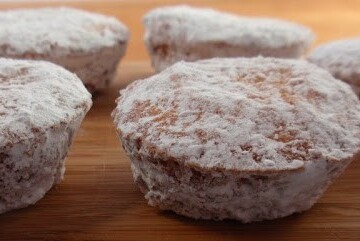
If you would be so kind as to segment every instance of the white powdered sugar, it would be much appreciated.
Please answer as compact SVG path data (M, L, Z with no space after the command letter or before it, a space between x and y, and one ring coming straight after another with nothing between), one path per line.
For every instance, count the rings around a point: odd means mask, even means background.
M281 20L266 18L244 17L219 12L215 10L203 8L195 8L187 6L176 6L170 7L157 8L149 13L144 17L144 22L147 27L157 23L157 21L162 21L167 22L170 26L173 24L178 26L169 28L169 36L175 38L182 34L186 37L186 42L190 44L193 42L224 41L233 44L237 44L240 42L246 45L259 45L265 47L280 47L284 45L292 45L300 41L309 42L313 37L311 30L298 24Z
M351 158L358 152L360 145L360 103L348 85L334 78L327 72L305 61L295 60L285 60L259 57L255 58L213 59L193 63L181 62L176 64L159 74L147 79L136 81L121 92L116 109L113 114L121 140L141 146L141 151L155 158L172 159L189 166L215 170L270 171L292 170L303 168L306 162L314 162L318 160L337 161Z
M63 68L47 62L23 60L16 60L0 58L0 214L10 210L24 207L33 204L43 197L50 188L62 180L65 169L64 161L76 133L85 115L92 105L91 97L78 77Z
M332 42L324 44L315 49L308 58L309 61L329 71L335 77L349 83L357 94L360 94L360 38L351 39L339 40Z
M63 122L67 122L82 112L89 109L91 105L91 96L76 76L62 68L51 63L39 61L15 60L0 58L0 113L1 117L0 122L0 127L2 131L2 135L0 135L0 142L1 146L11 138L14 142L18 141L22 138L27 138L34 134L29 127L45 129Z
M313 40L314 36L311 30L304 26L291 22L269 18L245 17L219 12L211 9L203 8L197 8L186 6L172 6L158 8L149 12L144 18L145 31L145 43L152 58L153 65L157 70L161 70L174 63L180 60L186 60L191 61L214 57L249 57L257 55L290 58L297 58L304 54L311 44Z
M58 8L25 9L4 11L0 11L0 56L17 56L27 54L38 54L58 56L63 56L71 53L75 53L79 54L99 51L104 47L112 47L120 42L123 43L127 41L128 37L128 30L124 25L114 18L102 15L65 7Z
M113 78L118 62L125 54L129 33L127 27L114 18L71 8L59 7L61 8L48 8L0 11L0 56L9 58L45 60L59 65L76 74L83 82L89 91L94 92L101 90L109 86Z

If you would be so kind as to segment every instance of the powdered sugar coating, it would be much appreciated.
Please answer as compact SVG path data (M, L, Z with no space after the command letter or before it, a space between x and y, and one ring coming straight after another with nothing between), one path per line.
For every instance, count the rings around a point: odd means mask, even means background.
M145 36L145 43L152 58L154 67L158 70L163 70L168 66L180 60L194 61L195 60L216 57L248 57L260 55L267 56L293 58L297 58L304 54L311 44L313 40L314 36L311 30L306 27L295 23L269 18L262 18L238 16L217 11L205 8L196 8L182 5L180 6L161 7L151 11L145 16L143 21L146 29Z
M22 60L16 60L0 58L0 194L0 213L30 205L41 199L50 188L61 181L65 170L64 161L76 132L92 103L91 97L77 76L56 65L47 62Z
M102 15L65 7L55 8L25 9L5 11L0 11L0 56L11 58L44 60L52 62L62 66L72 72L76 73L90 91L94 92L106 88L110 83L119 61L125 54L127 43L129 36L129 32L126 26L114 18Z
M86 111L91 107L91 96L86 90L81 82L76 76L60 67L47 62L35 61L23 61L0 58L0 89L1 97L0 114L1 112L0 126L2 133L0 140L1 146L6 145L7 142L15 143L34 134L29 126L36 128L46 129L58 125L60 121L66 122L81 112Z
M0 49L0 55L22 55L27 53L62 56L72 53L86 53L99 51L104 47L111 47L115 45L119 42L126 42L128 37L128 30L123 24L114 18L94 13L90 13L82 10L65 7L57 8L24 9L4 11L0 12Z
M346 84L334 78L327 72L305 61L259 58L213 59L191 63L181 62L176 64L159 74L144 80L139 80L122 90L113 116L122 140L140 145L141 151L151 156L165 160L171 159L188 166L215 170L254 171L267 172L302 169L305 162L313 162L319 160L339 161L351 158L358 152L360 144L360 106L357 98Z
M135 146L129 146L130 142L123 142L126 151L131 159L131 164L134 180L147 199L149 205L165 210L171 210L181 215L197 219L213 219L217 220L230 219L235 219L245 223L273 219L287 216L298 212L302 212L312 207L326 189L343 171L353 159L333 162L325 160L321 160L314 162L306 162L302 170L290 172L258 174L242 172L228 172L199 170L180 164L175 165L147 155Z
M354 91L359 95L360 93L360 38L355 38L353 39L349 39L339 40L324 44L315 49L308 58L309 61L329 71L333 76L346 82L352 86Z

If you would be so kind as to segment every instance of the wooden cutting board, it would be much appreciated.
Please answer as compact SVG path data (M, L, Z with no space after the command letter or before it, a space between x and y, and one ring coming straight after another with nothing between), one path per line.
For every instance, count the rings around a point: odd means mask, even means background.
M178 216L170 212L162 212L147 205L142 195L133 183L129 161L121 147L116 135L110 114L115 106L114 101L118 95L118 90L134 80L153 74L142 41L142 27L140 21L141 17L148 9L171 1L84 1L66 4L90 10L115 15L129 26L132 32L132 36L127 56L120 67L114 85L102 94L95 97L93 106L82 125L67 161L67 169L64 181L52 190L34 206L0 215L0 240L207 240L335 240L347 239L360 240L360 160L354 161L345 172L330 188L312 209L304 213L277 220L245 225L234 221L217 222L207 221L197 221ZM283 1L279 0L269 1L212 1L186 1L194 4L212 6L219 9L250 15L263 15L279 17L300 22L313 28L318 34L318 43L338 38L360 35L360 1ZM58 3L25 3L0 3L0 8L5 8L53 5L62 5Z

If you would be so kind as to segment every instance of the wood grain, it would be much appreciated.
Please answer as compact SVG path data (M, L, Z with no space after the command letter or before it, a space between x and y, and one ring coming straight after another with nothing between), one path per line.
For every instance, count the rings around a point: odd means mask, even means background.
M346 239L360 240L360 161L354 161L347 170L333 185L312 209L304 213L273 221L247 225L232 221L219 222L197 221L181 217L169 212L161 212L147 205L142 195L133 184L129 162L117 139L110 114L115 105L114 101L118 94L118 90L134 80L153 74L142 41L141 16L152 7L181 1L146 0L110 1L98 1L66 2L69 5L116 16L130 27L132 34L131 41L125 61L121 65L114 85L106 91L94 99L94 105L83 123L68 159L65 180L34 206L0 215L0 240L208 240L342 240ZM196 1L182 1L204 6L211 6L219 9L242 14L280 17L296 21L312 27L317 33L317 44L323 42L338 38L360 35L360 1L308 1L282 0L264 1L255 0L241 1L232 0L213 1L200 0ZM58 2L50 3L29 3L9 2L0 4L0 8L5 9L20 7L38 7L48 5L64 5Z

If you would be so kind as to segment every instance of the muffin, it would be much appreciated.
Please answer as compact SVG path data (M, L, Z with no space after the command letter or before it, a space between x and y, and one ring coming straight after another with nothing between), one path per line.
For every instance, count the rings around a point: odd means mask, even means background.
M145 27L145 36L144 41L152 61L152 64L156 71L160 71L173 64L181 60L192 61L217 57L251 57L260 55L284 58L298 58L304 54L312 43L314 37L311 30L298 24L276 19L238 16L220 12L211 9L203 8L197 8L186 6L171 6L158 8L149 12L143 19Z
M128 28L114 18L71 8L59 7L57 8L48 8L0 11L0 57L4 57L20 59L29 59L44 60L52 62L62 66L72 72L76 73L83 82L89 91L93 92L104 89L109 85L119 60L124 56L129 36Z
M47 191L62 180L65 169L64 162L76 132L80 125L85 115L92 105L91 96L77 76L58 66L47 62L26 60L15 60L0 58L0 165L0 214L15 209L22 208L35 203L44 196Z
M339 40L324 44L320 46L313 51L308 58L309 61L329 71L334 77L344 81L349 84L357 95L360 95L360 38L351 39Z
M196 219L235 219L245 223L278 218L309 209L320 197L329 185L359 153L360 141L360 107L359 100L348 85L332 77L328 72L305 61L258 57L254 58L213 59L196 62L180 62L147 79L136 81L120 92L120 96L117 100L117 106L112 115L122 144L130 159L134 179L150 205Z

